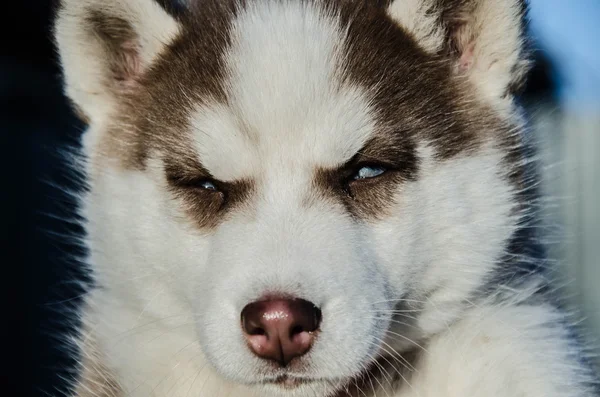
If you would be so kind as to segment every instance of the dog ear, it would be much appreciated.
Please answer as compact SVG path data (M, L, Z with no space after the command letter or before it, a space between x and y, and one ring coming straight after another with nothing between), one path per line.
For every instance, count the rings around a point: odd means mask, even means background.
M179 23L153 0L63 0L59 6L55 26L55 38L63 70L67 95L84 118L91 122L106 115L115 104L118 96L135 86L141 74L155 61L162 51L177 35L180 29Z
M529 62L525 37L526 4L524 0L394 0L388 5L387 12L396 22L413 35L417 42L428 52L439 54L449 58L457 73L467 76L489 100L497 102L511 98L521 87L529 67Z

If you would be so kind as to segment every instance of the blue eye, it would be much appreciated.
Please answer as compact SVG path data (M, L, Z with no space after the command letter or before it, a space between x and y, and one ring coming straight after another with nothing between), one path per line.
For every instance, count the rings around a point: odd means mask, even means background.
M203 181L200 185L200 187L206 190L216 191L217 189L215 185L212 182L208 181Z
M362 166L358 171L353 177L354 180L356 180L372 178L379 176L386 172L386 170L384 167L376 166Z

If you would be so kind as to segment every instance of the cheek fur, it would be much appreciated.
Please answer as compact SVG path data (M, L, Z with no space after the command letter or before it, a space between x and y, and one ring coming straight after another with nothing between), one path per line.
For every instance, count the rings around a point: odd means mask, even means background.
M388 273L395 290L403 289L409 298L415 300L416 323L423 335L432 334L444 328L459 315L465 302L485 281L503 255L510 237L517 228L519 217L514 213L517 203L514 189L507 178L503 178L501 171L504 155L490 145L481 149L477 155L466 156L437 162L427 146L420 148L423 168L416 181L408 184L399 193L398 205L393 211L395 215L374 226L373 232L379 248L378 253L382 265Z

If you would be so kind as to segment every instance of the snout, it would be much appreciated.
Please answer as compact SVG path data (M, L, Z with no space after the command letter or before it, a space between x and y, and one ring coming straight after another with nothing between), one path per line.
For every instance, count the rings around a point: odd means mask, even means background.
M322 320L321 310L311 302L301 299L269 299L254 302L245 306L241 313L242 332L252 353L265 360L273 361L281 367L285 367L293 360L304 355L309 351L313 344Z
M293 386L298 386L297 395L313 395L314 390L328 390L360 374L379 350L379 341L384 338L388 323L384 314L389 307L385 275L373 261L376 257L362 232L350 219L333 211L324 212L310 206L301 208L303 217L290 216L289 210L262 208L259 223L244 218L242 222L233 218L219 228L211 246L210 266L204 274L198 291L206 291L205 299L198 299L198 335L205 356L220 374L238 383L258 388L268 388L269 392L261 395L278 395Z

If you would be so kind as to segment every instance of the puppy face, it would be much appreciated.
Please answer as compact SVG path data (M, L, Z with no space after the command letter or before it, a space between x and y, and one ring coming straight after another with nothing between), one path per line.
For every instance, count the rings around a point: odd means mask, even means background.
M495 8L486 1L475 1L463 10L451 2L406 2L405 6L338 2L220 2L191 7L176 20L152 2L139 0L108 6L68 4L63 10L58 32L70 95L91 121L85 144L90 161L91 191L85 203L97 282L111 292L114 300L167 324L173 311L192 318L181 339L199 346L198 362L207 362L222 376L270 395L325 396L343 388L394 353L421 348L418 341L447 327L494 270L519 219L517 196L519 177L514 165L515 125L508 122L511 97L506 93L518 70L488 57L487 36L471 27L484 11L506 12L516 5L507 0ZM267 324L260 328L267 338L258 340L245 326L244 309L255 302L308 301L319 322L306 333L307 347L284 363L263 352L270 336ZM73 29L101 54L95 75L68 63L79 54L73 50ZM459 11L463 22L459 29L451 24L449 10ZM408 15L414 15L417 27L399 24ZM75 14L92 26L79 31ZM284 309L285 315L302 317L292 309ZM504 85L497 83L493 71L504 78ZM93 28L95 41L84 34ZM278 345L285 356L285 342Z

